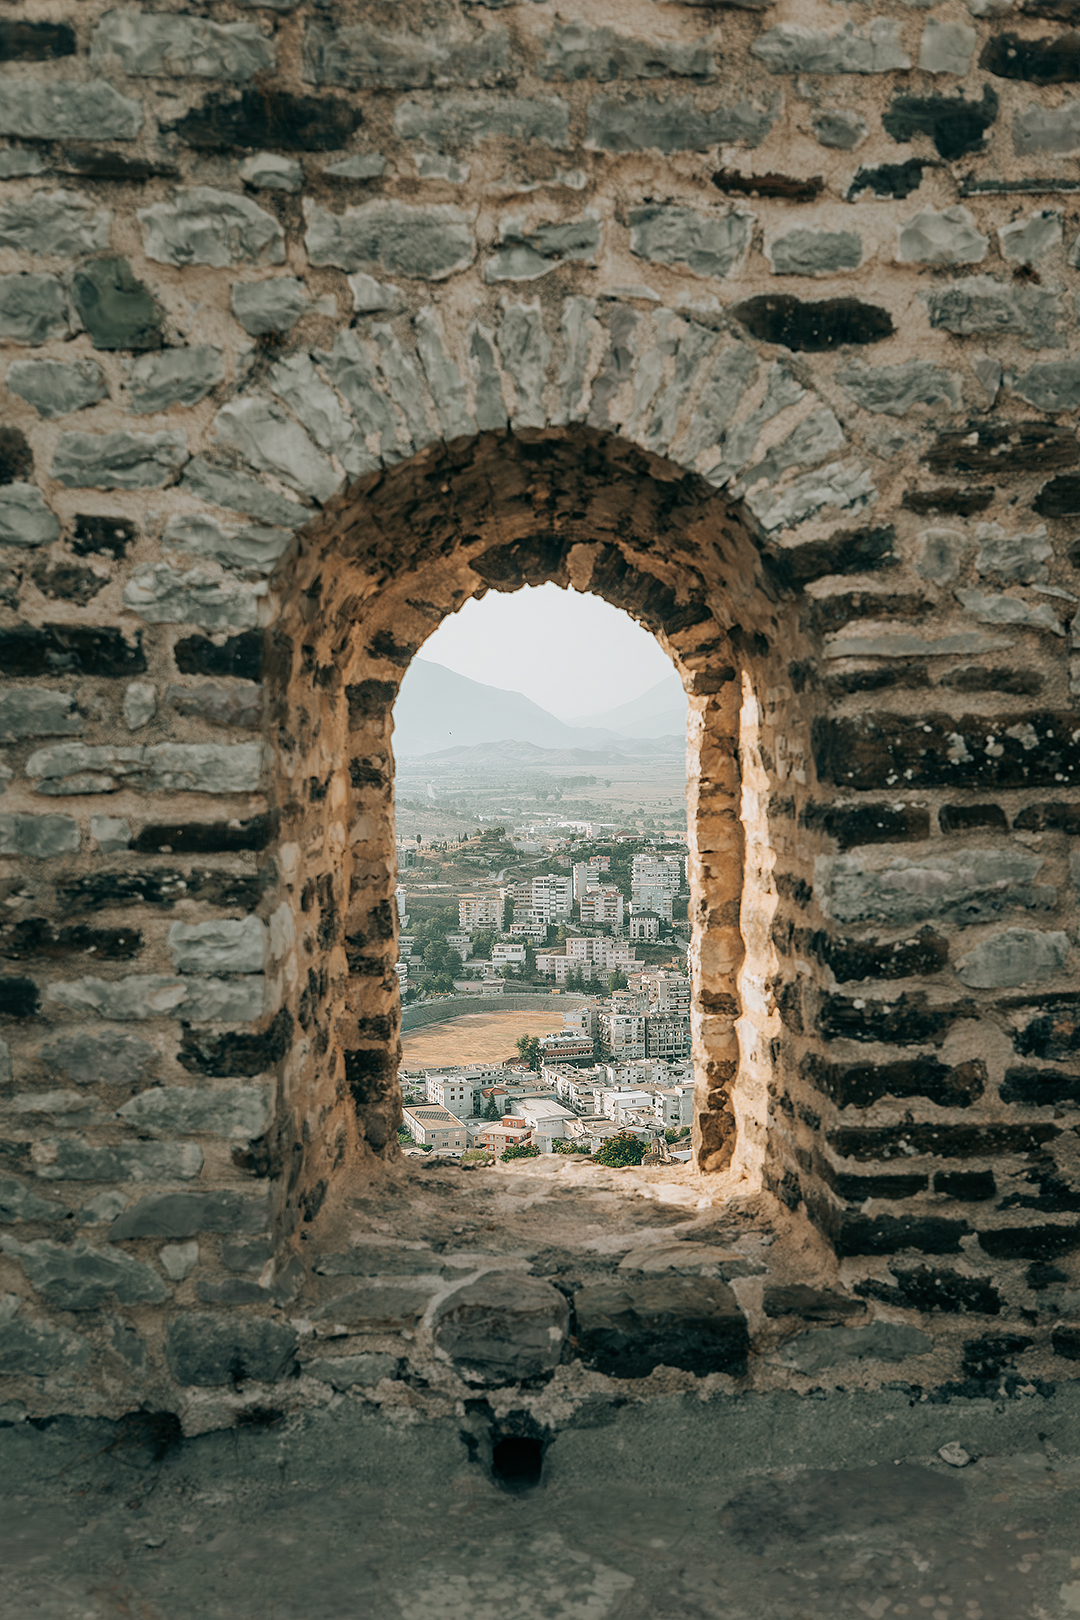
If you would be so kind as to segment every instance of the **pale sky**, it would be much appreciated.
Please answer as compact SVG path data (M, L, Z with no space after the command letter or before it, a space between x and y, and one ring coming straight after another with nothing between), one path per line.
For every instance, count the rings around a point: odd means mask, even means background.
M597 596L561 589L551 583L506 594L490 591L482 600L469 600L457 614L448 616L421 648L419 656L479 682L522 693L563 721L610 708L639 696L673 672L673 665L652 635L623 612Z

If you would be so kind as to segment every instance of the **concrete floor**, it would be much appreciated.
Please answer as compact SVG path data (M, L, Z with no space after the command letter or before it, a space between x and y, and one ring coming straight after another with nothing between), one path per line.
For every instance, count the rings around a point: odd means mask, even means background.
M170 1445L170 1433L140 1419L121 1426L70 1421L0 1428L0 1613L4 1620L546 1620L931 1620L1067 1620L1080 1613L1080 1393L1062 1385L1059 1394L1001 1401L915 1402L902 1392L809 1399L780 1396L703 1403L686 1399L580 1412L548 1449L540 1488L516 1497L498 1488L469 1457L456 1425L394 1424L347 1401L284 1432L277 1426L214 1434ZM951 1442L967 1448L975 1460L955 1468L936 1454Z

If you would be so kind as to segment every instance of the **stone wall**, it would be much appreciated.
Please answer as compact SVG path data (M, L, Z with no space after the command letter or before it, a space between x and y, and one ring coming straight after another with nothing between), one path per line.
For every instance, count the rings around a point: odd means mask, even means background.
M962 1312L1039 1329L1058 1362L1080 1352L1076 1153L1075 834L1080 822L1073 521L1080 510L1080 365L1073 352L1080 119L1075 43L1051 6L705 7L650 1L570 15L543 3L360 7L341 0L118 10L85 0L67 17L35 0L0 25L0 337L5 343L0 459L3 980L2 1351L35 1409L123 1409L139 1371L166 1404L177 1387L276 1378L286 1367L340 1200L395 1171L399 1010L394 964L391 705L408 661L443 617L474 595L549 581L602 594L658 634L688 688L697 1166L709 1187L804 1235L855 1314L920 1335ZM616 1376L609 1328L570 1330L548 1298L567 1350ZM736 1346L720 1371L745 1376L743 1305L695 1302Z

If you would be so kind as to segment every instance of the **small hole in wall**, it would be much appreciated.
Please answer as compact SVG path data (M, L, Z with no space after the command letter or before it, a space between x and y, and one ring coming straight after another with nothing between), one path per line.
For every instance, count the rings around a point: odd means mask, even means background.
M543 1446L540 1439L516 1436L507 1436L496 1442L492 1455L492 1475L504 1491L514 1494L519 1494L533 1490L541 1483L543 1463Z

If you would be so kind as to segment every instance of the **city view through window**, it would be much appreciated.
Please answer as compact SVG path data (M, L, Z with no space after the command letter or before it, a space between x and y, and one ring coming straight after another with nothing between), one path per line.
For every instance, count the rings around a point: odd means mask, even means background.
M514 1162L547 1154L583 1154L614 1165L689 1157L693 1083L690 1047L685 791L686 697L673 666L651 635L605 601L548 586L471 601L428 640L405 677L395 709L396 807L405 1120L400 1136L405 1152Z

